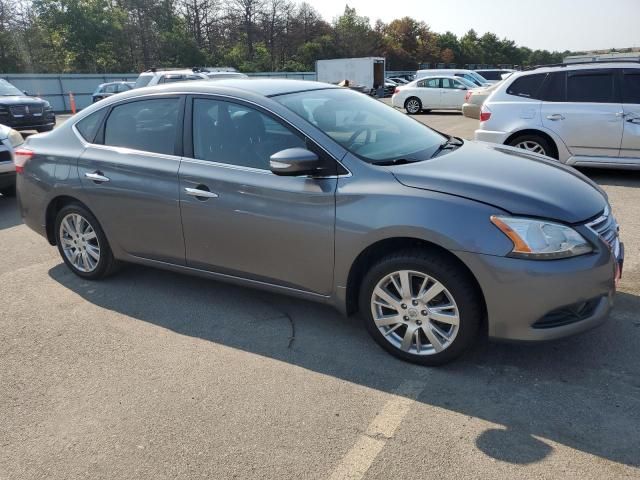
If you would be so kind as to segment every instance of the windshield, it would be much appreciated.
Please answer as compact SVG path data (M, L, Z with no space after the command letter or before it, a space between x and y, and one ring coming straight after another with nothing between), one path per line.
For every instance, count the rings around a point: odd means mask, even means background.
M468 73L470 75L482 85L488 83L487 79L486 79L481 75L476 72L472 71Z
M478 85L472 81L464 77L456 77L458 81L459 81L469 88L474 88L474 89L478 87Z
M398 160L418 161L430 158L446 138L419 122L388 106L381 102L361 93L346 89L337 88L303 92L276 96L274 99L317 127L348 150L369 163L377 163Z
M148 85L153 77L153 75L145 75L141 74L138 78L135 83L134 88L140 88L145 86Z
M10 83L3 79L0 79L0 96L22 96L25 94Z

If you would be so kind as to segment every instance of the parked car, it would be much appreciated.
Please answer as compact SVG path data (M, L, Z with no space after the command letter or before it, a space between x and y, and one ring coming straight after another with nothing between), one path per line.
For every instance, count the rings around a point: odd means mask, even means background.
M209 79L206 73L202 72L198 68L188 69L166 69L162 70L153 68L140 74L135 83L134 88L139 88L147 86L152 86L160 84L183 82L185 81Z
M20 132L0 124L0 193L4 196L13 196L15 193L15 168L13 154L14 149L23 144L23 138Z
M49 102L38 97L31 96L16 87L4 79L0 79L0 124L10 127L17 130L34 130L40 132L44 132L52 130L56 121L54 112Z
M497 86L497 84L493 84L492 86L488 87L475 88L467 91L462 108L462 112L464 116L475 119L480 119L481 108L483 104Z
M473 70L486 79L488 83L494 84L499 82L503 79L503 75L508 75L517 71L513 69L476 69L478 70Z
M480 128L474 133L477 140L509 145L552 157L570 165L600 167L640 168L640 63L596 63L543 67L514 74L500 84L482 105Z
M419 79L427 77L448 76L453 76L463 78L472 83L477 87L488 86L491 84L484 77L472 70L456 69L427 69L417 71L416 75L416 79Z
M100 84L96 89L92 95L92 99L93 103L113 95L119 93L130 90L135 87L135 82L119 81L111 82Z
M274 291L333 305L346 314L360 312L369 333L383 348L402 359L431 366L449 361L463 352L486 330L491 337L515 340L547 340L581 332L604 322L612 303L623 252L616 223L603 191L581 173L545 157L523 151L447 137L366 95L318 82L285 80L224 80L216 82L190 82L133 90L88 107L46 136L32 136L16 152L18 201L25 223L56 246L69 269L84 280L97 280L113 272L118 262L133 262Z
M461 110L468 90L477 87L465 79L460 77L448 76L439 76L437 77L429 77L414 81L404 86L397 87L392 97L392 105L397 108L403 108L410 114L414 114L435 109L440 110Z

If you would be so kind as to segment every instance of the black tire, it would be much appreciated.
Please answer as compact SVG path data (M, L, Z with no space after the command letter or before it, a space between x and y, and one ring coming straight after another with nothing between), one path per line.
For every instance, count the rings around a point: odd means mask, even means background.
M422 104L420 99L416 97L409 97L405 102L404 107L406 111L409 115L413 115L418 114L422 111ZM411 108L410 107L410 102L417 102L417 109Z
M15 184L1 189L0 190L0 194L1 194L6 197L14 197L16 194L16 188Z
M118 268L118 263L114 257L106 237L99 223L95 217L90 211L80 204L73 203L63 207L57 214L55 222L54 232L59 253L65 263L73 273L84 279L96 280L104 278L113 273ZM94 269L87 272L80 270L74 266L65 253L62 245L61 236L61 225L64 218L70 214L77 214L83 217L91 226L96 234L97 241L100 251L99 259Z
M49 132L53 130L54 126L50 125L49 126L39 127L36 129L38 133L40 133Z
M555 147L548 139L540 135L532 134L523 134L525 135L520 135L513 138L508 142L509 146L517 147L519 145L526 142L531 142L539 145L544 151L544 155L558 160L558 155Z
M361 285L359 299L360 312L369 333L380 346L393 355L403 360L422 365L435 366L450 362L469 349L477 339L484 312L480 293L474 281L466 271L454 261L439 253L421 249L414 249L396 253L380 260L366 274ZM379 282L388 275L399 270L411 270L426 274L441 283L453 297L458 310L459 318L458 330L454 339L444 350L424 355L404 351L391 343L379 330L374 321L371 304L374 289Z

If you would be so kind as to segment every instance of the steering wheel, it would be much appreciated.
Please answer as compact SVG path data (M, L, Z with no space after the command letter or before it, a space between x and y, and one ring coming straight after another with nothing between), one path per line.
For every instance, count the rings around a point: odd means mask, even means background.
M353 133L347 142L347 148L351 147L362 133L366 132L366 135L364 143L368 144L371 138L372 130L370 127L360 127Z

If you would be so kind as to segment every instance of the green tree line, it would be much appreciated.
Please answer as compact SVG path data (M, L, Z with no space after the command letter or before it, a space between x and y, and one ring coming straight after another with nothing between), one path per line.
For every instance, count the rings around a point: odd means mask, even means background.
M440 34L432 31L425 22L406 17L386 23L378 21L373 24L347 5L343 14L328 22L308 3L297 4L289 0L0 0L0 72L9 73L31 72L46 73L108 73L137 72L151 67L230 66L243 71L311 71L316 59L365 56L384 56L389 70L415 70L423 63L490 64L530 65L559 62L568 52L549 52L517 46L512 40L501 39L492 33L479 34L470 29L462 38L450 32Z

